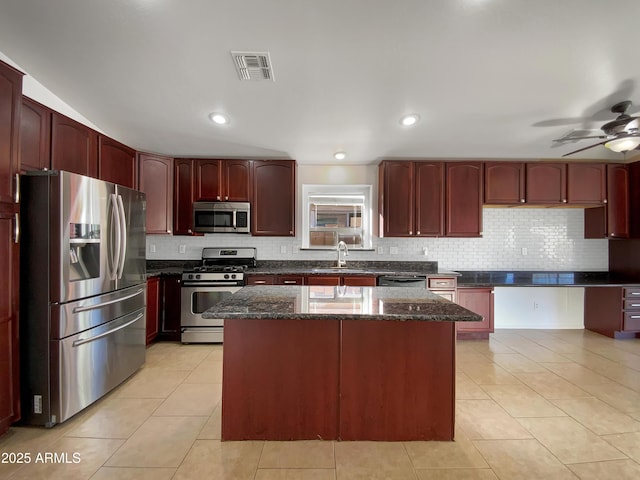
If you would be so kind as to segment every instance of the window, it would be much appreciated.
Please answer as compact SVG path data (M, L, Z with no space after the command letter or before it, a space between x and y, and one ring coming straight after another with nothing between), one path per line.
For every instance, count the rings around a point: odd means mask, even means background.
M318 249L335 249L339 241L344 241L350 249L372 249L371 228L371 185L303 185L303 248Z

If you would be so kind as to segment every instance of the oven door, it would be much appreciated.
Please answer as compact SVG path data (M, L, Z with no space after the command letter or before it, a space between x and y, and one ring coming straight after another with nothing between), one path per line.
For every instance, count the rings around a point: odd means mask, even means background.
M182 283L181 294L181 327L222 327L225 319L202 319L202 313L224 299L233 294L242 288L235 283L227 283L190 282L186 281Z

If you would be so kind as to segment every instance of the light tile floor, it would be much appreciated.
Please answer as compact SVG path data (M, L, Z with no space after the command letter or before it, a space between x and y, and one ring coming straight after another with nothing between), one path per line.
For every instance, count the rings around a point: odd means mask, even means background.
M146 365L128 381L71 420L52 429L16 427L0 440L0 478L23 479L176 479L327 480L368 479L534 479L640 479L640 339L616 340L581 330L499 330L487 341L459 341L457 345L457 406L455 442L343 442L321 441L279 442L220 442L220 417L222 346L158 343L148 348ZM16 454L30 454L31 464L12 464ZM48 452L70 463L42 462Z

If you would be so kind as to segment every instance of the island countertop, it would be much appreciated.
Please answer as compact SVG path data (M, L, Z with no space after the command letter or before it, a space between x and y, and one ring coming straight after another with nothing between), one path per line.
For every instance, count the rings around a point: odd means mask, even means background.
M337 286L247 286L202 313L203 318L246 319L307 319L358 320L431 321L444 322L467 321L481 321L482 317L425 289L413 288Z

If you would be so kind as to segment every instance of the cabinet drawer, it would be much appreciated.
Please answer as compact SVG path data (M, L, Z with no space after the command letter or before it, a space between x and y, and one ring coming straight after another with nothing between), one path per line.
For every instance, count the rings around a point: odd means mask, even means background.
M623 331L640 331L640 312L625 312L624 317L624 324Z
M431 292L448 300L455 303L456 299L455 290L453 291L441 291L433 290Z
M289 276L280 276L279 274L276 284L281 285L303 285L304 283L304 277L302 276L293 275Z
M640 311L640 297L636 298L638 299L631 298L633 299L625 299L624 302L624 310L635 310Z
M456 278L428 278L428 289L452 289L456 288Z
M246 285L271 285L275 284L275 275L251 275L246 277L245 281Z
M634 299L639 299L640 301L640 287L625 287L623 290L623 294L625 298Z

